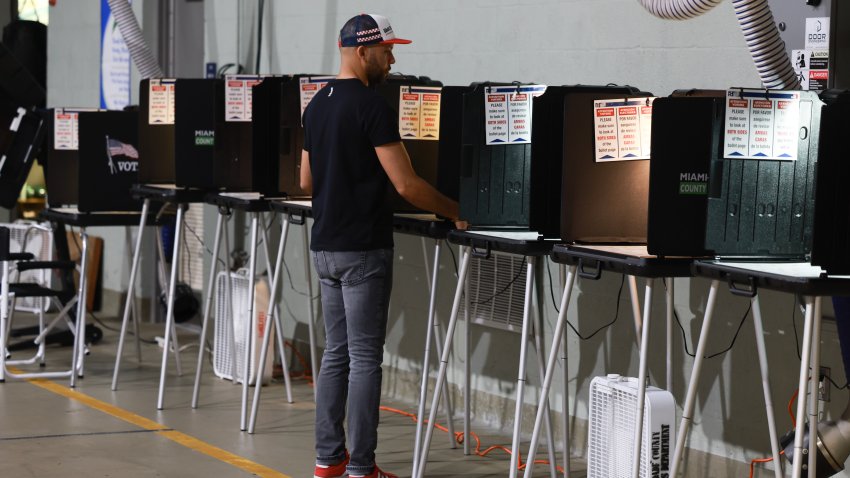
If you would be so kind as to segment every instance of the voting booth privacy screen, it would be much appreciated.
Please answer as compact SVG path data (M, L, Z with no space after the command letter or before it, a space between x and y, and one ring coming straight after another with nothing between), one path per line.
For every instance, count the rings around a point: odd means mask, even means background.
M830 90L822 93L822 99L826 102L821 111L822 116L817 171L816 209L814 223L814 233L811 260L812 264L820 266L830 274L850 274L850 200L848 200L848 183L850 183L850 164L847 157L847 137L850 130L850 92Z
M716 255L758 258L766 257L804 260L811 250L815 207L815 182L822 102L814 92L798 91L735 90L728 90L725 100L724 137L719 153L711 162L706 234L706 247Z
M323 88L332 77L328 75L298 74L290 77L283 77L275 82L264 81L253 87L253 144L255 157L259 157L261 166L256 168L254 183L258 186L257 191L270 196L302 197L307 195L300 187L301 156L304 140L304 132L301 119L304 109L314 95Z
M0 42L0 207L11 208L15 206L20 191L24 184L35 157L40 147L44 131L44 120L34 113L34 108L43 104L45 99L45 92L36 79L13 55L4 45Z
M253 151L252 108L252 87L267 79L271 81L284 81L277 77L263 77L256 75L233 75L222 79L179 79L175 89L181 93L176 96L175 106L176 181L176 186L225 191L255 191L264 185L254 183L259 176L265 181L269 178L258 172L267 170L261 163L267 156L254 157Z
M175 152L177 160L175 166L176 186L205 189L218 189L217 180L221 180L222 173L215 162L216 124L223 121L224 107L224 82L219 79L177 79L176 89L182 93L175 97L175 118L180 118L175 123Z
M48 205L52 207L75 206L82 212L113 211L138 211L142 204L130 196L131 185L138 183L138 171L140 163L138 148L138 111L100 111L92 109L68 108L48 109L48 165L45 174L48 196Z
M139 86L139 126L138 130L140 163L139 168L139 184L172 184L176 182L175 139L175 111L176 79L143 79Z
M568 136L574 128L581 128L580 124L594 126L594 101L614 95L622 98L638 91L628 87L572 85L568 86L547 86L544 94L533 97L531 154L532 158L530 167L529 216L530 229L539 232L545 237L563 237L562 230L563 219L565 214L573 221L584 213L575 209L583 205L565 200L566 187L574 187L574 182L567 182L566 177L572 175L579 179L586 171L574 165L571 156L583 157L588 161L592 161L593 136L578 138ZM623 215L630 216L633 207L639 207L646 199L623 195L623 189L616 184L598 183L591 196L584 199L610 206L613 201L622 201L617 207L606 210L606 217L617 214L618 209ZM613 219L604 236L609 238L630 236L627 230L628 224L618 216ZM600 238L604 235L590 228L577 231L570 230L570 238L577 232L587 239ZM631 178L623 177L633 184L646 180L642 175ZM625 228L620 232L615 232L620 228ZM605 218L600 218L602 224Z
M652 114L652 94L629 86L572 86L554 90L563 96L564 118L562 156L562 183L560 237L567 242L592 243L646 243L649 176L649 150Z
M660 256L707 256L712 254L705 247L708 192L711 160L718 155L722 140L725 90L684 90L675 92L671 96L656 99L653 104L652 133L649 187L649 202L647 236L647 248L649 253Z
M378 93L384 97L398 116L400 137L410 157L413 168L420 177L433 186L438 187L438 169L443 166L438 164L439 152L441 106L441 96L442 84L427 77L393 74L388 76L387 80L376 87ZM395 212L402 213L423 212L399 196L395 189L391 187L389 199Z
M474 229L500 228L529 229L531 148L532 132L531 102L533 97L545 91L545 86L514 83L500 83L486 82L471 84L469 92L464 95L461 141L461 165L459 191L460 214Z

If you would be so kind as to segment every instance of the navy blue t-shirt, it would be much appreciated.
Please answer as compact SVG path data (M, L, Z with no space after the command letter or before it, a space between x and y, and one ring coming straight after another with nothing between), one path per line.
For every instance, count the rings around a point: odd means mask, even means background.
M385 99L357 79L334 79L317 93L305 110L303 120L305 132L304 149L309 153L313 184L313 218L311 249L315 251L359 251L393 247L392 208L387 198L388 192L392 186L380 163L374 148L401 140L398 131L397 116Z

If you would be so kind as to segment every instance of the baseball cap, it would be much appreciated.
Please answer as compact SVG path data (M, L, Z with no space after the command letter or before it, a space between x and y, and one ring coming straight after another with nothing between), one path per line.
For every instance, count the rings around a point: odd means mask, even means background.
M413 42L411 40L403 39L396 37L388 19L384 16L372 14L360 14L348 20L342 28L339 37L339 45L342 47L348 47L365 46L379 44L408 44Z

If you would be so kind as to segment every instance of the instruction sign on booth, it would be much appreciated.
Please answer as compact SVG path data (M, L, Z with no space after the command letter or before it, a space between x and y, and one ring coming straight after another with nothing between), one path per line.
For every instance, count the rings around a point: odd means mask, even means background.
M595 152L595 162L623 161L649 159L650 155L652 114L652 107L655 97L599 100L594 101Z
M799 128L799 107L800 93L791 91L740 90L727 90L724 138L724 158L734 159L796 160L798 156Z
M399 103L399 133L402 139L429 140L439 140L440 105L441 99L441 87L426 87L400 86Z
M487 87L484 93L485 111L485 145L526 144L531 143L532 121L532 102L534 97L544 94L546 89L546 85L522 85L518 86L509 86Z

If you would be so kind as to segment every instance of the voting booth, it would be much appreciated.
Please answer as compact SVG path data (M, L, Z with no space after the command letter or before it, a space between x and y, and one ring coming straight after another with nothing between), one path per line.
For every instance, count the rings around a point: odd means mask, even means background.
M630 189L621 187L619 181L633 186L645 178L628 174L605 177L611 171L615 172L620 169L609 166L603 174L593 175L595 169L586 169L591 162L592 136L571 136L574 129L590 124L593 117L593 102L600 98L609 98L613 95L623 97L638 91L628 87L574 85L570 86L548 86L543 94L533 98L533 131L532 135L530 175L531 179L529 220L531 229L539 232L548 237L562 237L561 229L565 214L569 224L580 224L586 212L579 208L594 208L610 205L612 201L623 201L614 210L606 209L606 214L616 214L615 221L603 232L593 229L570 230L570 235L581 233L583 238L591 240L625 235L616 233L616 228L630 224L625 218L631 219L632 207L640 207L640 199L627 195ZM586 186L590 187L581 198L575 197L577 188ZM567 186L573 189L572 201L567 202L565 197ZM595 181L587 186L585 181Z
M548 93L562 97L564 114L563 145L557 151L564 161L561 171L562 179L560 238L565 242L594 243L645 243L649 180L649 163L653 94L629 86L569 86L551 89Z
M820 131L822 103L815 92L733 89L726 92L723 143L711 163L705 247L717 256L769 257L774 258L803 259L811 252L815 205L815 179Z
M427 77L393 74L388 76L387 80L376 87L377 91L386 99L398 116L399 134L410 157L413 168L417 174L430 184L437 187L438 169L443 166L439 164L440 112L442 84ZM421 210L401 198L392 187L389 195L395 212L421 212Z
M138 124L139 152L140 162L138 176L139 183L146 184L174 184L176 180L175 141L175 111L176 79L168 79L148 78L141 81L139 87L139 120Z
M656 99L653 104L652 136L649 186L649 202L647 240L647 249L650 254L661 256L707 256L712 254L705 247L708 191L711 161L718 153L722 139L725 90L682 90L674 92L671 96Z
M469 221L472 228L488 228L529 229L531 149L532 135L532 99L546 91L545 85L494 83L474 83L464 97L461 145L461 168L459 188L460 216Z
M848 132L850 132L850 92L841 90L828 90L820 95L825 104L821 111L821 126L818 151L816 202L817 206L814 218L814 230L811 263L823 267L830 274L850 274L850 251L847 246L850 242L850 203L847 199L847 189L850 178L850 164L848 164L845 145Z
M255 157L260 158L261 167L255 168L254 183L258 186L256 190L266 195L273 196L302 197L306 195L300 186L301 155L304 143L304 131L302 123L302 116L305 108L316 93L322 89L334 76L298 74L275 81L264 81L253 87L253 144Z
M268 158L264 156L255 157L253 153L252 104L252 87L263 81L278 82L286 81L287 77L267 77L256 75L231 75L222 79L178 79L176 89L180 92L175 101L176 182L176 186L229 191L253 191L262 187L267 178L263 173L267 168L261 163Z
M48 111L48 167L46 171L47 199L49 207L76 206L80 212L115 211L138 211L142 204L130 196L131 185L138 183L138 172L140 163L138 149L138 111L109 111L73 108L55 108Z

